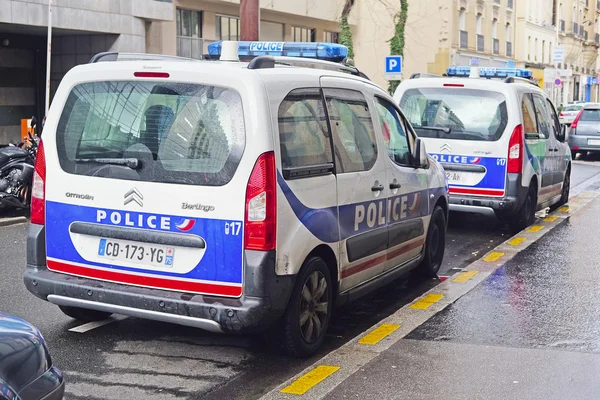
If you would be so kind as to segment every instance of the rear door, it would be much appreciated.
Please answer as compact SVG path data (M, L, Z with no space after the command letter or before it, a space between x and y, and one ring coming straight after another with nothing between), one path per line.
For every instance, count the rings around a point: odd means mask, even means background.
M351 80L331 78L322 78L321 83L323 87L332 133L337 178L340 232L341 237L340 248L341 277L340 291L344 291L360 284L382 273L387 259L388 230L386 217L387 213L387 200L389 189L386 183L385 159L379 155L385 152L377 143L372 115L365 96L361 90L363 86Z
M541 187L538 194L538 198L539 202L543 202L551 198L560 192L560 183L555 185L555 175L557 171L555 151L558 147L553 131L554 122L548 109L546 100L542 95L536 94L525 95L531 98L534 104L537 123L537 132L540 139L528 139L525 131L526 143L527 147L533 150L534 155L540 159L542 175L541 180Z
M453 84L447 86L409 89L402 95L399 105L419 137L424 138L429 154L442 164L447 174L450 194L474 196L503 197L505 193L507 151L507 140L503 137L509 123L506 98L501 92L460 87Z
M125 284L185 292L235 297L242 294L243 246L243 228L246 184L255 159L248 159L244 168L238 168L247 142L241 94L233 88L177 82L177 72L172 72L173 81L135 79L91 82L76 85L67 97L54 99L65 104L56 127L46 127L56 132L56 146L47 136L46 229L48 268L53 271Z

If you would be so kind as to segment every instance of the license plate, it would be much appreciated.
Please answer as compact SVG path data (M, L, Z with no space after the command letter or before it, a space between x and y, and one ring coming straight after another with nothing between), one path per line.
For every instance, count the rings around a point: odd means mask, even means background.
M450 183L460 183L463 179L463 175L461 172L451 171L446 171L446 176L449 184Z
M600 144L600 139L588 139L588 145L592 145L599 146Z
M144 244L134 242L112 239L100 238L98 248L98 256L109 259L135 263L136 264L142 264L159 267L173 267L174 253L175 249L171 247L158 245Z

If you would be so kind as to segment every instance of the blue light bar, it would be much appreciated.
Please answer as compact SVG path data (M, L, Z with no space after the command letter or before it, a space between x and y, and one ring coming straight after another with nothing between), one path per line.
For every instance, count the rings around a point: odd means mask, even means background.
M532 71L530 70L515 68L503 68L483 67L479 67L479 73L480 77L487 78L505 78L510 76L528 79L532 79ZM469 77L471 71L471 67L465 66L454 66L447 69L447 76L464 77Z
M348 48L342 45L331 43L291 42L262 42L238 42L238 54L241 60L248 60L258 56L266 55L308 58L316 59L335 62L344 62L348 56ZM210 57L218 59L221 55L222 41L211 43L208 47L208 53Z

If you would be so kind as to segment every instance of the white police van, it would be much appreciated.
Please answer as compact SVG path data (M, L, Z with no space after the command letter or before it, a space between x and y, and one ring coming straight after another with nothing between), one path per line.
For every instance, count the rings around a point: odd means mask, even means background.
M431 155L444 166L449 184L450 210L494 215L509 221L512 230L516 233L534 222L536 210L564 204L568 201L570 183L571 155L555 109L547 95L531 79L531 71L521 69L450 67L445 77L428 77L408 80L401 83L394 96L419 137L423 138Z
M209 55L222 61L190 61L145 55L99 54L89 64L73 68L60 83L46 122L35 169L25 284L31 293L60 307L65 314L84 321L99 320L115 313L198 327L213 332L250 332L276 327L286 351L302 357L313 353L322 343L334 304L343 304L416 267L425 275L435 275L443 258L447 213L447 189L442 167L429 156L391 97L354 68L339 63L347 57L347 48L334 44L220 42L211 45Z

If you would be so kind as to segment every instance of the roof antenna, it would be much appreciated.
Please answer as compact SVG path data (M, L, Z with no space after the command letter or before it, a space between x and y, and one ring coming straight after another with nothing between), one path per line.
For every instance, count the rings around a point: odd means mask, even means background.
M222 46L220 60L222 61L239 62L238 43L237 41L223 41L221 45Z

